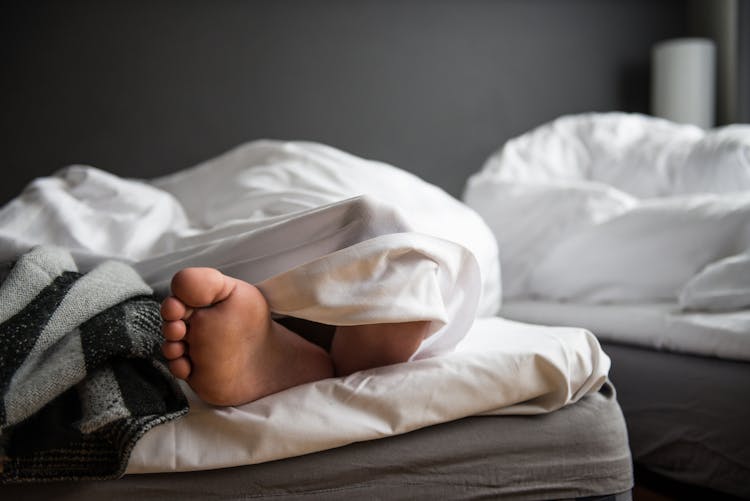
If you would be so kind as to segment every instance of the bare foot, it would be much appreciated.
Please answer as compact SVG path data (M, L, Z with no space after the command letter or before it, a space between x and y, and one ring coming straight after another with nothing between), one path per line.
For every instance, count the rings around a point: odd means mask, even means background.
M187 268L177 273L172 280L172 295L164 300L161 307L163 322L162 332L165 339L162 350L169 363L169 369L175 377L185 380L201 399L211 404L226 406L246 403L293 386L334 376L331 358L323 349L307 341L272 320L267 302L259 290L249 283L226 276L211 268Z
M331 344L330 355L337 375L347 375L361 370L404 362L408 361L417 350L428 333L430 322L426 321L412 321L414 322L373 324L367 325L341 326L337 327Z

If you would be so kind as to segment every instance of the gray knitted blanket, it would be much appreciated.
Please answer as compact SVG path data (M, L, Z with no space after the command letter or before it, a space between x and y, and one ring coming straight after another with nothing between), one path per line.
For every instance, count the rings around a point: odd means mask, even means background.
M137 440L150 428L187 412L187 400L159 358L161 340L159 306L150 289L130 267L118 262L107 262L84 274L79 273L70 255L59 248L39 247L22 256L0 275L0 451L0 483L61 480L117 478L124 473L130 453Z

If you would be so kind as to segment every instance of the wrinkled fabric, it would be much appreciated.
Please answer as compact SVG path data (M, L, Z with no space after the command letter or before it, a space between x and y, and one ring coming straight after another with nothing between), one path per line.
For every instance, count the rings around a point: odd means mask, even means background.
M498 240L503 272L504 297L511 299L538 298L589 303L676 301L686 284L712 264L720 268L728 257L745 254L750 248L750 126L734 125L710 131L637 114L595 113L562 117L507 142L469 181L463 199L485 219ZM702 280L702 287L717 285L726 300L747 308L747 287L740 287L734 300L726 297L734 289L717 283ZM685 308L699 306L685 293ZM732 261L733 273L748 261ZM715 308L714 304L703 301L701 307ZM703 289L701 296L712 295Z
M736 358L750 355L750 304L750 125L732 125L708 131L638 114L594 113L562 117L507 142L469 181L463 199L483 216L497 238L503 273L504 306L500 313L521 321L584 326L603 338L699 354Z
M450 350L464 335L476 315L491 315L500 305L499 263L494 237L477 214L441 190L395 167L359 158L320 144L259 141L244 145L197 166L154 180L124 179L92 167L71 166L48 178L39 178L0 211L0 259L8 260L39 244L53 244L69 249L83 271L108 258L130 263L158 293L167 294L172 274L187 266L210 266L259 286L269 299L272 312L335 325L427 320L431 322L430 335L414 356L418 358ZM303 307L297 304L304 298L309 303Z

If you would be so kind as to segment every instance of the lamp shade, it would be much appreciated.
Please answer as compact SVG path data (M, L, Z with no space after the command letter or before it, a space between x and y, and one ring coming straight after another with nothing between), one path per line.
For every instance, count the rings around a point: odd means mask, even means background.
M652 74L651 111L653 115L671 120L675 122L694 124L704 128L714 127L715 119L715 109L716 49L713 40L702 38L682 38L663 41L654 46L652 52Z

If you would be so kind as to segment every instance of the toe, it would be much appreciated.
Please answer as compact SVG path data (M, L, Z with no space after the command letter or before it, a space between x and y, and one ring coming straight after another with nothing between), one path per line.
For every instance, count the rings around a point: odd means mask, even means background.
M178 341L182 340L185 336L187 331L187 327L184 321L180 320L174 321L167 321L162 324L162 334L164 338L168 341Z
M173 342L168 341L162 344L162 352L167 360L175 360L185 355L186 353L186 347L185 343L179 341Z
M168 361L168 366L170 371L173 375L179 379L187 379L189 376L192 369L190 362L186 357L182 357L175 360Z
M184 303L175 297L171 296L163 300L161 307L161 315L164 320L173 321L185 318L188 312L188 309Z
M185 305L195 307L206 307L224 300L230 295L234 287L235 281L214 268L186 268L175 274L171 283L172 294Z

